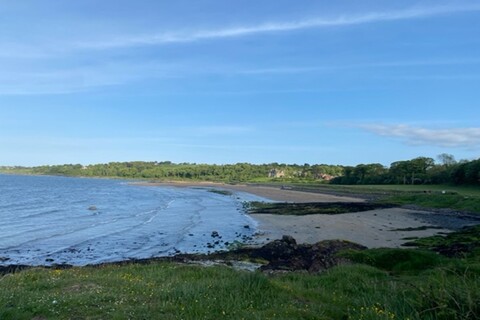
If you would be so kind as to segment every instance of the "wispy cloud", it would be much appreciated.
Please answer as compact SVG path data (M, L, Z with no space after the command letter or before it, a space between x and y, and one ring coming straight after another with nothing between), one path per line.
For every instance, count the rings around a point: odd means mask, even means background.
M174 64L155 63L144 62L142 63L105 63L92 66L65 68L51 68L45 67L37 71L22 67L23 71L18 68L5 68L0 76L0 95L29 95L52 94L65 94L88 91L100 87L115 86L133 82L147 78L179 78L181 73L181 68Z
M480 59L469 58L459 59L418 60L392 61L369 63L356 63L336 65L328 64L321 66L302 66L298 67L294 66L280 66L268 68L247 69L238 71L237 74L253 75L258 74L290 74L329 71L350 69L373 68L393 68L416 67L463 65L480 64Z
M464 128L456 128L434 129L419 127L415 127L408 125L400 124L398 125L363 125L361 128L381 136L396 138L400 139L405 142L412 145L428 145L444 147L461 147L465 148L480 147L480 128L476 127Z
M121 85L152 78L179 78L196 74L224 74L233 75L290 74L316 72L326 72L351 68L422 66L435 65L476 64L480 63L478 59L439 60L427 61L399 61L371 63L333 64L322 66L276 66L265 68L236 69L233 65L217 67L200 67L180 61L160 61L156 63L146 63L133 60L114 62L119 56L109 57L110 51L94 51L100 49L126 49L140 46L161 45L238 37L269 33L278 33L313 28L336 27L388 21L412 19L471 11L480 11L480 4L457 6L416 7L395 11L375 12L328 17L307 18L294 21L271 22L234 27L220 27L208 30L178 32L174 31L140 35L114 36L104 34L105 38L91 41L79 42L62 39L27 43L5 42L0 45L0 95L20 95L65 94L89 91L97 88ZM319 91L302 88L285 90L279 89L279 93L300 92L314 92ZM257 91L238 91L215 92L212 94L251 94ZM477 80L479 76L466 74L456 76L461 80ZM452 75L429 75L435 80L452 80ZM274 93L264 88L257 92L266 93ZM414 75L407 76L408 80L418 78ZM89 63L81 65L87 56ZM419 75L420 80L425 78Z
M168 32L151 34L123 36L106 40L91 42L80 42L76 43L76 47L84 49L105 49L123 47L130 47L192 42L203 40L240 37L244 36L267 33L295 31L304 29L328 27L337 27L389 21L415 19L441 15L472 11L480 11L480 4L472 4L474 5L452 6L422 7L416 7L395 11L375 12L352 15L344 15L332 18L326 18L324 17L285 22L271 22L247 26L230 27L199 31L183 32L185 33Z

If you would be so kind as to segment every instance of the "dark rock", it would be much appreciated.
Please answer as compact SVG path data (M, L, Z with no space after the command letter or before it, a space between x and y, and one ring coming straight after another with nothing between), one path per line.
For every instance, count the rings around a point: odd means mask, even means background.
M339 257L337 254L341 251L349 249L352 250L363 250L367 249L366 247L358 244L347 241L337 240L327 240L316 243L312 246L310 250L310 254L312 254L312 257L310 265L308 269L309 272L319 272L323 271L340 264L344 264L348 262L348 260L344 258Z
M257 250L254 254L259 257L265 259L269 261L275 261L285 259L287 259L293 255L297 248L296 242L294 238L290 236L283 236L281 240L276 240L265 245Z
M98 207L91 205L93 206L88 207L88 210L93 211L99 210L96 208Z
M219 233L216 231L212 231L211 236L213 238L219 237Z
M281 240L282 241L287 243L291 245L297 245L296 241L293 237L288 235L284 235Z
M31 266L25 265L9 265L5 266L0 266L0 275L11 274L9 273L14 273L27 269L32 268Z
M244 225L245 230L246 229L250 229L250 226L248 225Z
M347 263L347 260L338 256L337 253L345 249L363 250L367 247L347 241L335 240L322 241L312 245L308 244L304 244L298 245L293 237L289 236L285 236L280 240L276 240L267 244L260 248L253 251L251 255L256 258L260 258L269 261L269 263L260 268L265 271L293 271L302 270L314 273L321 272L337 265Z

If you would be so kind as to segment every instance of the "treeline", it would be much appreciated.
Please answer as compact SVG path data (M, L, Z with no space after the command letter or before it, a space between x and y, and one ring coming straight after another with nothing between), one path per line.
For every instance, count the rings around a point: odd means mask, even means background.
M480 185L480 159L469 161L463 161L457 162L452 155L446 154L442 154L438 156L439 163L435 163L434 158L420 157L410 160L393 162L389 168L377 163L373 164L360 164L354 167L349 166L344 168L344 174L333 179L330 183L337 184L345 184L349 185L356 184L435 184Z
M438 164L433 158L421 157L409 160L393 162L389 168L379 163L367 164L360 164L356 166L346 166L319 164L313 165L284 164L274 163L257 165L245 163L218 165L187 163L173 163L169 161L159 162L115 162L83 166L79 164L73 164L46 166L27 168L20 167L0 168L3 172L90 177L111 177L145 179L214 181L223 182L257 182L280 181L290 182L327 181L334 184L455 184L480 185L480 159L469 161L456 161L452 155L444 154L438 156Z
M307 164L301 165L291 165L274 163L257 165L246 163L242 163L222 165L197 164L193 163L183 163L177 164L169 161L161 162L148 162L137 161L133 162L113 162L105 164L99 164L84 166L77 164L56 165L48 166L41 166L30 168L23 168L27 172L33 174L91 177L109 177L155 179L164 180L190 180L236 182L261 181L276 180L285 180L289 179L298 180L316 180L321 179L322 175L327 175L338 176L343 174L343 167L330 165L311 165ZM281 177L271 177L271 170L276 170L283 173ZM15 168L17 172L22 171L22 168Z

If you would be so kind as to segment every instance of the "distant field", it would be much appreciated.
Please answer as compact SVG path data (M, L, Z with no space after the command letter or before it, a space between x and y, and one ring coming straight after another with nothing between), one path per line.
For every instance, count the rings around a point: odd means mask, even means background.
M480 187L462 186L438 185L367 185L361 186L345 186L346 189L351 188L352 190L371 191L375 192L376 191L403 192L422 192L426 191L437 192L441 193L442 191L451 192L455 192L462 195L467 196L473 196L480 197ZM328 187L339 188L341 189L343 186L328 185Z
M480 187L470 186L435 185L336 185L321 183L312 183L307 182L303 183L271 183L271 185L287 185L308 190L308 189L322 191L332 191L350 193L378 193L417 192L425 192L423 191L440 192L444 191L449 192L455 192L467 196L475 196L480 197Z

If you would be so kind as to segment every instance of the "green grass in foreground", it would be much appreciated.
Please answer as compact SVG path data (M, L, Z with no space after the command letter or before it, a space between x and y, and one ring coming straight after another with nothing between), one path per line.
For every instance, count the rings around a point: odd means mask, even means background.
M480 315L480 290L479 259L475 257L459 260L442 257L430 252L396 249L377 249L368 251L344 253L362 264L335 267L324 274L314 275L299 273L267 276L258 272L253 273L237 271L224 267L189 266L163 262L153 262L147 265L131 264L120 266L87 267L64 270L32 269L0 278L0 319L138 319L412 319L478 319Z

